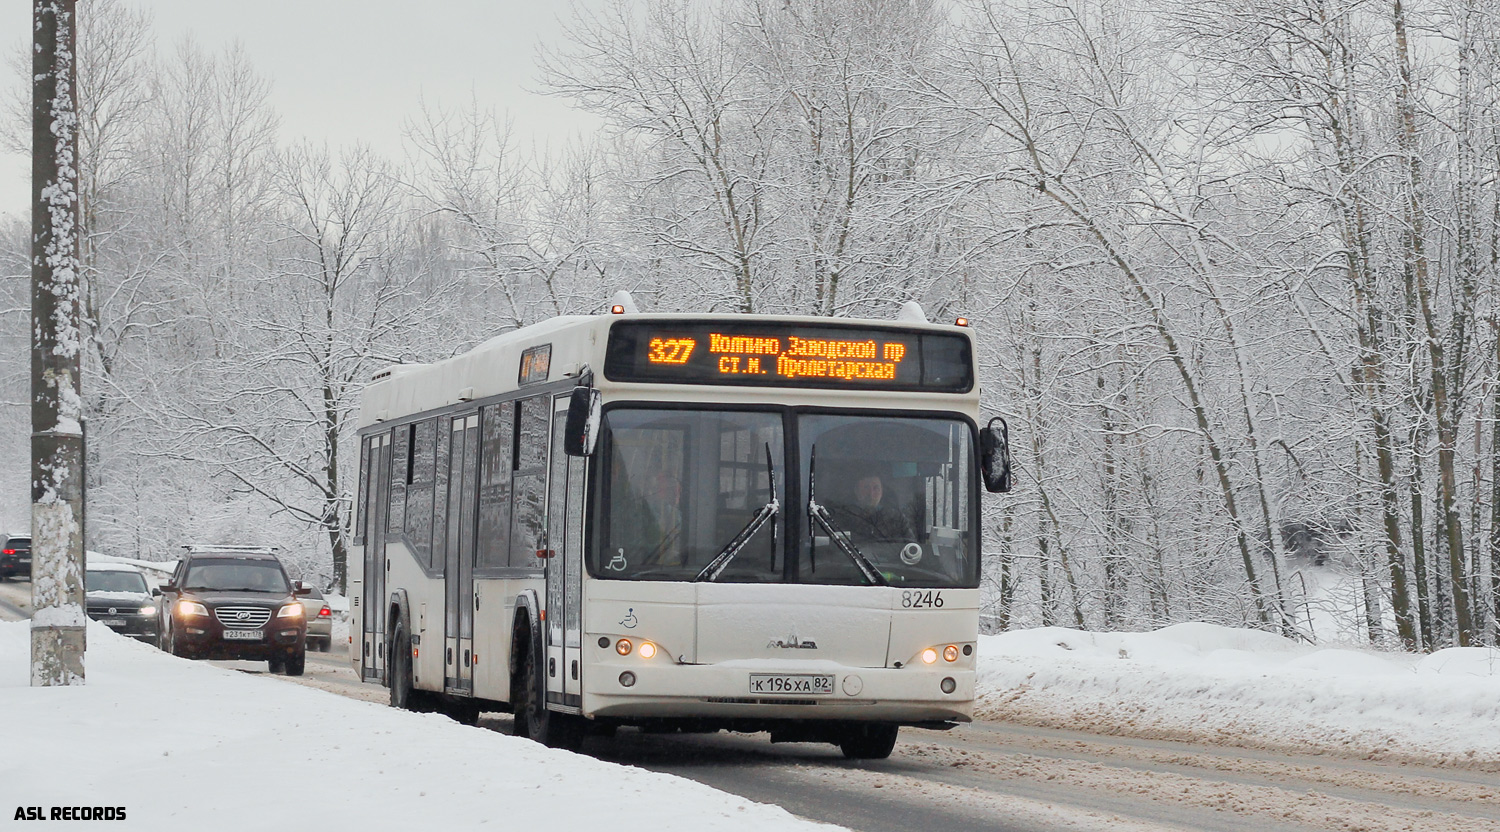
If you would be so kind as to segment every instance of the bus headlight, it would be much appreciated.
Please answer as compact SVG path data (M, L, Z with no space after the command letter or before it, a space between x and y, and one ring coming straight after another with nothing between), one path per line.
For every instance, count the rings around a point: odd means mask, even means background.
M644 659L649 659L653 658L656 652L656 646L650 642L643 642L638 649L639 656Z
M957 661L959 655L959 651L957 645L949 645L944 648L943 653L944 660L951 663Z
M926 664L932 664L936 662L938 657L938 653L936 649L930 647L923 650L921 654L921 660Z
M615 647L618 654L624 656L629 655L632 650L632 644L629 639L621 638L616 643Z

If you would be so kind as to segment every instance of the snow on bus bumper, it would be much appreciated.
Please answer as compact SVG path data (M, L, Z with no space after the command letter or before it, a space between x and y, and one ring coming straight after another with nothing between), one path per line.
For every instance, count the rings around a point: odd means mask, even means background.
M971 666L880 668L853 667L832 662L782 662L747 660L704 665L634 662L606 662L590 668L583 696L584 712L593 717L617 718L837 719L905 722L966 721L971 720L976 673ZM802 691L771 692L775 678L787 679L780 686L794 685ZM810 677L832 677L831 682L814 683L832 690L812 693ZM620 676L634 673L633 683L626 687Z

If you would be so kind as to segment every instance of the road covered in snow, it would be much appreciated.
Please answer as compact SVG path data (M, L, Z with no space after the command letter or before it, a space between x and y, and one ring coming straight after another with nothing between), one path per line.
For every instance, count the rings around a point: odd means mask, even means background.
M1258 632L1189 623L1153 633L1094 634L1049 627L982 638L980 721L948 733L907 729L890 761L850 763L828 745L771 745L763 736L618 734L614 739L590 738L583 751L600 759L677 774L807 817L876 832L917 829L1070 830L1500 830L1500 728L1493 711L1500 699L1500 656L1485 650L1447 650L1428 657L1301 645ZM385 690L360 683L339 656L318 656L303 683L351 696L383 701ZM486 715L480 725L503 734L512 731L508 716ZM243 662L244 672L262 673L260 666Z
M1049 627L982 638L980 720L950 732L906 730L890 760L850 762L829 745L769 743L763 735L661 735L622 730L613 739L590 737L579 756L512 739L509 716L486 714L479 730L383 707L386 690L355 679L342 653L310 654L305 678L270 676L262 663L188 663L91 628L88 688L65 691L24 689L24 624L0 625L0 708L39 715L5 736L22 744L0 764L4 795L23 805L117 804L158 828L189 828L206 812L260 805L268 771L299 785L273 799L302 816L378 827L550 823L566 828L799 828L799 817L875 832L917 829L1064 830L1500 830L1500 655L1488 650L1452 650L1425 657L1299 645L1263 633L1192 624L1146 634L1098 634ZM69 778L37 768L48 763L71 765Z

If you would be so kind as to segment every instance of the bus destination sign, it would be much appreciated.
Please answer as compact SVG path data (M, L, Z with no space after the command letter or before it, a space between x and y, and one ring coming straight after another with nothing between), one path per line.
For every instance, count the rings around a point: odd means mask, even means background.
M967 392L973 386L969 340L962 334L881 327L736 321L622 321L612 326L604 372L611 380L649 382Z

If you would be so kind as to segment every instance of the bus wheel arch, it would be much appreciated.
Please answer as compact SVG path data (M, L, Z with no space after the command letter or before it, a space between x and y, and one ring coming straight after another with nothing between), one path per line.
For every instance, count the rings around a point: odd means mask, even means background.
M547 710L545 699L545 689L542 621L534 593L529 592L518 597L516 618L513 626L511 668L511 687L516 736L529 738L548 746L576 750L581 742L585 726L579 717Z

